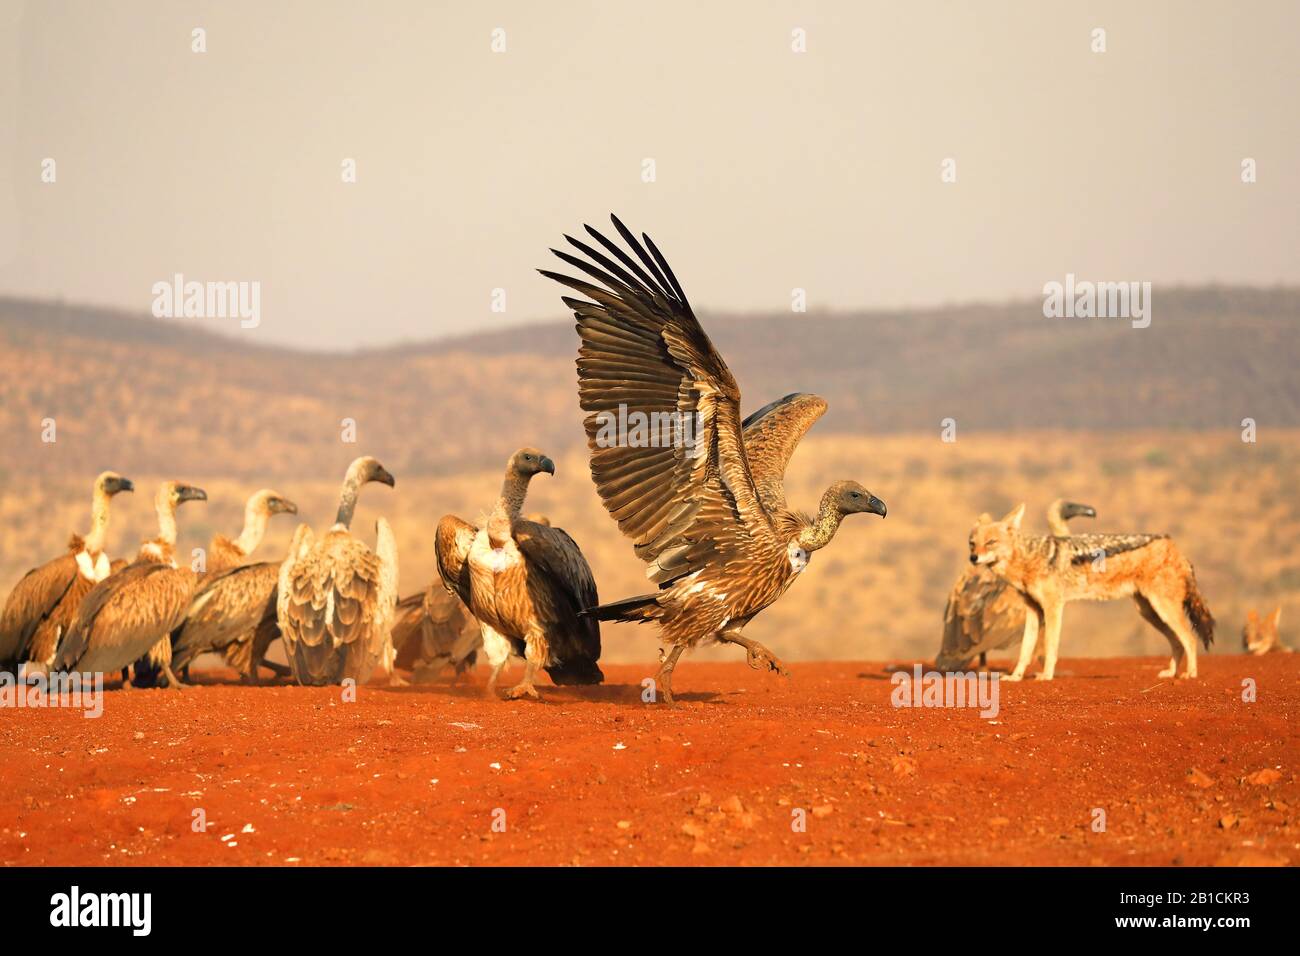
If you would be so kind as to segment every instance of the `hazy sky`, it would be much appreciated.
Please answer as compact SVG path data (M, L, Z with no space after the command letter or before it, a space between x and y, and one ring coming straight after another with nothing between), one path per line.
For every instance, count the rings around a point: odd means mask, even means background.
M534 273L563 235L615 212L657 239L697 308L788 310L792 287L806 288L810 307L845 309L1033 296L1068 272L1094 280L1171 282L1299 283L1300 155L1300 3L1163 3L535 2L0 2L0 291L150 310L153 284L181 272L187 279L260 282L261 326L241 332L233 319L207 319L215 328L268 341L334 348L472 331L563 315L557 289ZM1258 183L1241 184L1242 158L1257 160ZM940 181L944 159L956 159L957 183ZM1093 28L1105 28L1106 53L1091 52ZM357 183L341 182L344 159L356 159ZM206 53L191 52L193 29L206 30ZM505 288L505 314L491 312L493 289ZM806 53L791 51L794 29L806 30ZM41 182L44 159L55 159L56 182ZM504 29L506 52L492 52L494 28ZM654 159L656 182L642 182L644 159Z

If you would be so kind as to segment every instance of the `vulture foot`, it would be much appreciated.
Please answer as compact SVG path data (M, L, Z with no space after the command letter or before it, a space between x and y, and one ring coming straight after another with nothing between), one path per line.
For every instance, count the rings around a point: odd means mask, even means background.
M526 697L540 701L540 697L531 681L525 680L516 685L506 692L505 699L512 700L519 699Z
M788 678L790 673L781 660L761 644L756 643L747 648L747 660L750 667L757 670L768 669Z
M664 703L670 706L676 706L671 684L673 672L677 662L684 650L684 645L676 645L666 657L661 656L662 662L659 670L653 679L655 684L658 697Z
M190 686L190 685L180 680L173 671L169 665L163 664L163 673L166 678L166 687L170 689L183 689Z

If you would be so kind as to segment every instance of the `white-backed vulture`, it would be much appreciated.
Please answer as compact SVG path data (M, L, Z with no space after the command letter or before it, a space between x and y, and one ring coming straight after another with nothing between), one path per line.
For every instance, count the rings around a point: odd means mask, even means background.
M197 575L188 567L178 567L175 557L177 507L186 501L207 500L204 490L183 482L169 481L161 484L154 500L160 531L156 538L143 542L134 562L95 585L83 601L58 651L57 670L91 673L120 671L150 652L154 664L163 672L170 687L182 687L170 666L170 633L183 618L197 583Z
M457 596L446 591L440 581L398 602L392 634L397 666L411 671L413 683L434 682L447 667L454 668L454 677L458 677L476 663L478 650L483 645L479 626Z
M615 216L611 219L631 254L588 226L587 233L604 251L566 235L566 240L587 258L551 250L562 260L596 280L600 285L545 270L541 273L587 297L562 299L575 313L581 343L577 363L580 405L584 412L593 479L602 502L649 568L647 574L659 590L592 609L598 620L656 621L670 649L655 680L665 701L672 702L671 674L684 649L704 642L725 641L745 647L750 665L786 673L783 665L765 646L742 635L742 627L779 597L807 565L811 553L829 544L844 517L856 513L886 514L885 504L856 481L835 481L823 495L815 519L791 510L784 501L783 474L794 447L827 406L817 395L795 394L770 404L742 423L739 385L693 314L681 285L648 235L640 242ZM623 434L622 423L651 422L650 436Z
M298 514L297 504L271 489L262 489L247 499L243 531L237 540L214 534L208 554L207 573L202 578L182 624L171 635L173 668L182 674L194 659L203 653L221 652L246 682L256 683L266 649L280 635L276 618L276 596L280 562L242 563L260 545L270 518L277 514Z
M1026 607L1023 599L1017 591L983 565L968 565L951 590L945 610L943 636L934 666L941 671L957 670L978 656L983 667L988 651L1002 648L1020 640L1024 632ZM1069 520L1076 517L1096 517L1096 511L1091 506L1057 499L1047 509L1047 522L1052 535L1065 538L1070 535ZM991 516L983 515L980 520L992 520Z
M210 574L224 571L242 564L257 548L263 539L270 518L278 514L298 514L298 509L295 503L272 489L261 489L247 499L243 528L238 538L232 539L222 534L214 534L210 543L206 564L206 572Z
M113 567L104 549L112 497L119 493L133 491L133 482L117 473L106 471L97 476L93 486L91 528L84 537L74 534L70 537L66 553L29 571L12 589L0 614L0 670L14 668L28 660L45 668L53 664L59 641L72 621L78 606L95 584L109 576Z
M277 618L289 663L296 679L304 685L338 684L347 678L363 684L381 662L392 680L395 654L391 643L391 629L395 612L398 571L396 543L388 523L381 517L376 524L376 546L373 551L350 531L360 486L373 481L395 487L395 478L373 457L360 457L350 464L343 483L335 524L317 541L307 525L300 525L278 576Z
M435 549L439 571L447 589L457 594L484 627L485 649L491 650L488 629L508 641L514 652L525 659L524 679L507 693L509 698L539 697L534 685L537 669L544 669L556 684L596 684L604 680L597 663L601 652L599 624L580 613L599 601L591 569L574 540L563 530L523 519L521 512L529 481L538 473L555 474L554 461L535 449L523 448L508 460L502 490L482 529L449 514L438 523ZM493 689L504 659L496 661L488 689Z

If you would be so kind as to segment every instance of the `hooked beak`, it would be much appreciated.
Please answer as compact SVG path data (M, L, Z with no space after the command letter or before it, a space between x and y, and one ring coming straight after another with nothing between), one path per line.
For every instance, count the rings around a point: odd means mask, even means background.
M1096 510L1091 506L1080 503L1068 502L1064 509L1064 517L1068 518L1077 517L1081 517L1096 518Z
M887 508L885 503L873 494L870 498L867 504L866 512L876 514L884 518L887 514Z
M552 459L547 456L542 456L539 465L541 471L553 476L555 473L555 465Z
M124 478L119 478L116 483L116 487L113 493L130 492L134 492L134 484L130 479Z
M207 495L205 491L201 488L193 486L185 486L178 490L178 503L194 500L207 501Z
M391 488L395 488L395 477L385 469L381 467L376 474L373 480L386 485Z
M293 501L286 499L281 499L281 513L298 514L298 507Z

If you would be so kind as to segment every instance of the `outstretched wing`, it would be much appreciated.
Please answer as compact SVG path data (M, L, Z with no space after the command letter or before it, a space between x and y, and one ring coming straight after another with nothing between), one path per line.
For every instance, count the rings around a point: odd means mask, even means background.
M806 393L792 393L763 407L746 418L743 423L743 432L745 451L760 499L770 513L786 510L787 506L783 482L785 471L796 447L808 430L827 411L827 402L817 395Z
M634 540L637 556L651 564L647 576L661 583L752 549L755 544L775 546L776 538L770 517L760 502L745 454L739 411L740 392L732 374L694 316L681 287L662 255L646 235L643 246L615 216L611 218L621 237L636 258L589 226L586 231L606 252L566 235L566 240L587 259L552 250L562 260L598 281L601 286L545 270L541 273L590 299L562 298L575 314L581 342L578 360L579 394L591 455L591 469L599 496L623 532ZM646 444L626 431L644 424Z
M535 607L546 607L550 613L548 636L549 654L553 661L545 668L556 683L596 683L604 678L596 664L601 652L599 622L592 616L579 616L584 609L595 607L599 602L596 584L590 567L575 541L562 529L518 519L513 525L513 537L525 559L529 591Z
M466 606L471 606L471 589L466 559L474 538L479 531L477 527L453 515L446 515L438 523L435 538L435 552L439 573L445 588L451 593L457 595Z

